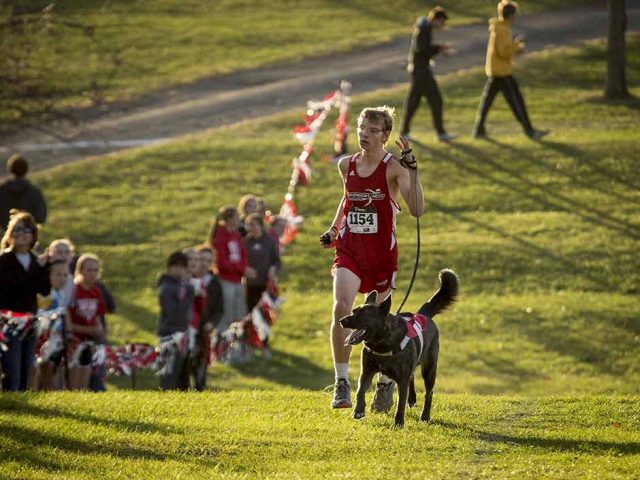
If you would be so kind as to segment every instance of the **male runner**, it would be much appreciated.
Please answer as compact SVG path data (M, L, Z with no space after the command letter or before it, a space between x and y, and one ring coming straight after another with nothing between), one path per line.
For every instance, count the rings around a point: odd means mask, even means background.
M396 200L399 194L403 196L412 216L422 216L424 208L423 191L418 174L416 160L412 154L408 140L402 136L396 143L404 154L398 159L385 149L393 127L393 109L386 107L364 108L358 119L358 138L361 151L353 155L344 157L338 163L339 171L344 184L344 193L331 226L320 238L321 244L326 247L336 244L336 254L332 271L334 297L331 341L335 372L334 396L332 402L332 408L351 408L351 403L348 376L348 366L351 348L344 343L350 331L341 327L339 320L352 312L352 308L357 292L368 293L374 290L379 292L378 299L381 303L390 293L394 285L398 254L395 229L395 215L400 210ZM377 411L388 411L392 405L393 381L380 375L372 408Z

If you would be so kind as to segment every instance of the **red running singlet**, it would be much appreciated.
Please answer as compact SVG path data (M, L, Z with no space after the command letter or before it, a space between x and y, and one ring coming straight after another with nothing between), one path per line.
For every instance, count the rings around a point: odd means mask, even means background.
M334 268L348 268L361 279L360 292L365 293L375 290L381 292L393 287L397 265L397 247L395 227L395 216L400 210L399 205L390 197L386 174L388 163L393 156L387 152L372 174L367 177L361 177L357 172L356 161L360 153L351 156L345 181L345 199L343 207L344 219L340 228L336 244L336 252Z

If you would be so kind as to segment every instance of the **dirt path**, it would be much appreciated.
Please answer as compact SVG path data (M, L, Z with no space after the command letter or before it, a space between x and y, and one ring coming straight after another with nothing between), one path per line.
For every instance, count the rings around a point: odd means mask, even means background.
M405 65L410 41L409 36L361 51L316 58L254 70L247 70L203 80L193 84L171 88L128 103L117 103L101 108L91 108L77 112L75 125L59 123L47 126L48 133L30 129L0 139L0 153L4 158L9 152L20 151L31 159L34 169L41 169L95 155L99 155L124 148L164 141L189 133L259 117L296 107L302 112L307 100L320 97L335 88L343 78L351 81L357 94L406 82ZM528 51L532 52L559 45L571 45L587 40L606 36L608 18L606 6L586 7L519 17L512 31L526 34ZM457 50L457 55L438 59L436 73L441 74L484 65L487 30L486 24L452 28L436 35L434 40L452 42ZM640 30L640 0L628 0L629 31Z

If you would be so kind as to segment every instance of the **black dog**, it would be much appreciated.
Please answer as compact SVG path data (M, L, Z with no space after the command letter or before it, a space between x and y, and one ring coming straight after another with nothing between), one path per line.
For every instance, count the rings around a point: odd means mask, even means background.
M371 384L374 374L381 372L397 382L399 399L394 424L399 427L403 425L407 398L412 408L416 402L416 395L413 380L413 372L420 364L426 389L425 402L420 419L429 422L439 349L439 331L432 317L448 308L455 302L458 292L458 278L452 270L442 270L439 275L441 285L438 291L417 311L422 317L405 314L396 315L390 314L391 295L381 305L376 304L377 292L373 292L368 295L364 305L355 308L351 314L340 320L341 325L345 328L357 329L346 339L346 344L354 345L364 341L361 359L361 370L353 415L357 419L365 417L365 394Z

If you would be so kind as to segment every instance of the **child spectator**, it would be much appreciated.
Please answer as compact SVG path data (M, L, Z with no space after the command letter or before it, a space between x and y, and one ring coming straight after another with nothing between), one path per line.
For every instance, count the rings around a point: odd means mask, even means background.
M195 275L198 268L199 262L199 256L196 247L190 247L183 250L183 253L186 255L188 260L187 271L188 278L193 278Z
M160 311L156 332L162 343L165 338L177 333L186 333L191 319L194 294L193 288L188 281L188 259L185 253L178 251L169 255L166 265L166 271L160 278L158 282L158 295ZM170 357L169 364L160 378L160 388L164 390L175 389L186 390L188 385L187 356L176 349L175 354Z
M0 267L0 309L10 310L15 312L36 314L37 310L37 294L48 295L50 290L50 284L48 266L49 259L47 255L36 257L32 251L38 240L38 229L34 217L26 212L12 211L11 218L1 242ZM26 391L30 370L34 361L36 341L35 334L29 334L25 338L15 337L9 340L8 350L1 355L3 373L2 386L4 391Z
M210 333L223 315L222 288L218 279L211 270L213 263L213 251L207 244L196 248L199 259L198 266L194 278L191 279L195 292L193 308L193 317L191 325L195 330L196 334L195 346L192 357L193 361L191 372L194 378L194 385L197 391L205 390L206 382L206 371L210 362L211 348Z
M222 207L212 223L210 237L210 242L217 254L217 268L222 288L224 310L223 315L217 327L218 333L226 330L231 323L241 320L246 314L246 306L242 286L243 276L254 278L256 274L254 269L248 266L246 250L241 235L238 230L240 222L238 211L232 206Z
M67 239L57 239L51 243L48 249L49 256L58 258L66 263L69 273L66 277L66 284L63 289L65 297L67 298L70 303L75 287L72 273L73 273L72 265L75 253L75 248L71 241Z
M97 256L87 252L79 258L76 265L74 298L69 310L69 320L67 324L67 330L70 334L70 345L68 359L70 363L69 374L69 390L88 389L91 372L92 348L89 342L106 343L106 331L100 319L106 312L106 306L100 289L97 284L100 275L101 263Z
M243 196L240 200L238 204L238 212L240 219L239 228L238 226L240 232L243 237L247 235L247 231L245 221L246 217L251 214L257 212L258 206L258 198L254 195L248 194Z
M278 248L279 253L282 253L280 240L284 234L287 224L287 220L283 217L277 215L272 217L270 226L267 233L274 243Z
M58 319L50 320L45 332L41 332L36 351L37 355L36 372L34 386L35 390L48 390L61 389L64 384L64 367L61 362L64 357L63 347L64 343L62 322L65 317ZM39 315L60 311L64 311L64 315L68 316L67 309L72 299L73 292L67 289L68 281L71 277L66 260L62 259L54 262L50 265L50 275L51 291L48 296L38 296Z
M246 220L248 231L248 235L244 240L246 249L248 254L248 264L255 270L256 274L254 278L247 278L247 310L250 312L257 304L266 288L269 280L275 278L277 270L280 268L280 258L277 246L273 241L270 236L266 235L264 228L263 219L260 214L255 213L248 216Z

